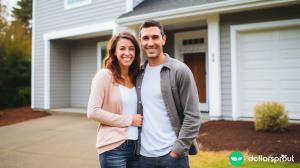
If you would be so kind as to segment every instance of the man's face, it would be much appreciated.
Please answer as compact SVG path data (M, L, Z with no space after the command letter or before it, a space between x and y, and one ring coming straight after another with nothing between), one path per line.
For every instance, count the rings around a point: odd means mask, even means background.
M149 60L150 59L154 59L159 57L159 56L163 51L163 47L165 43L166 39L166 38L165 34L163 37L162 35L159 28L157 27L149 27L147 28L142 28L140 34L140 40L141 46L145 52Z

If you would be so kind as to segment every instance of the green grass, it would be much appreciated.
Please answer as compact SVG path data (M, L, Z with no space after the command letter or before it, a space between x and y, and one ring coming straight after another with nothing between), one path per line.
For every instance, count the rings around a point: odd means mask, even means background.
M190 161L190 167L193 168L235 168L230 163L228 159L232 151L211 152L206 152L200 151L197 155L189 157ZM243 152L244 157L245 159L244 163L240 166L237 167L242 168L296 168L300 167L300 163L277 163L257 162L250 162L247 160L248 156L247 152Z

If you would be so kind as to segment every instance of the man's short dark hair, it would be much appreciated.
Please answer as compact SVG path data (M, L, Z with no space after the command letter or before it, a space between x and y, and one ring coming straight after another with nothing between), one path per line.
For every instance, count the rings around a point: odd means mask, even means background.
M158 27L160 30L161 35L163 36L165 35L164 33L164 29L161 23L157 21L153 20L146 20L140 27L140 31L141 33L141 29L144 28L154 27Z

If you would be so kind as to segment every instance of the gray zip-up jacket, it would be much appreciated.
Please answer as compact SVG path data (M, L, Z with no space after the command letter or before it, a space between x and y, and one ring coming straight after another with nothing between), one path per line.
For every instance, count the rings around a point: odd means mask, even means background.
M161 89L162 95L172 127L177 137L175 144L173 146L172 150L177 153L180 157L188 154L190 146L197 136L200 128L200 123L201 121L200 116L199 101L197 89L195 81L192 73L190 69L183 63L177 60L172 58L165 54L165 61L161 70ZM141 71L137 78L136 83L136 87L138 99L138 114L143 114L143 108L141 98L141 87L145 70L147 64L147 60L143 66L142 64ZM162 123L156 123L159 124L164 124Z

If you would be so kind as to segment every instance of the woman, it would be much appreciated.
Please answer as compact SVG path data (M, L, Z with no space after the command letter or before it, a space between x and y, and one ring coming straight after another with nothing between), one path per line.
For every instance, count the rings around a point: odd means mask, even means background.
M135 87L134 87L140 64L140 49L137 41L133 35L127 32L123 32L112 37L107 47L108 52L104 62L105 69L99 70L96 74L92 82L91 90L87 112L87 117L100 123L98 129L96 146L99 157L101 168L133 168L138 167L137 163L138 163L135 153L136 141L138 138L138 127L142 125L142 115L136 114L137 110L137 97Z

